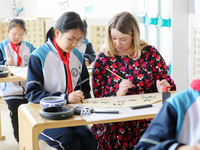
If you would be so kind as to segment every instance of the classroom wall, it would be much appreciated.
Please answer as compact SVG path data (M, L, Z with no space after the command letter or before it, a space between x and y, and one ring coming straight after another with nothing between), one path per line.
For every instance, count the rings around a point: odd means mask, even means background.
M200 0L190 0L189 3L189 13L188 20L189 18L188 31L188 53L189 51L188 59L189 61L188 66L188 70L192 70L190 71L188 71L189 83L191 83L191 81L200 77L200 9L199 11L200 4Z
M9 0L0 0L0 19L7 18L12 16L11 14L11 10L10 7L11 9L11 4Z
M188 0L172 0L172 56L171 54L172 62L172 75L171 75L177 86L177 91L187 89L189 84L188 79L188 69Z
M132 2L135 0L126 0L122 1L110 0L33 0L24 0L24 17L27 18L35 17L38 18L49 18L54 21L49 21L49 20L45 22L45 33L48 28L52 26L55 21L63 12L68 10L77 11L83 18L86 17L88 22L89 26L96 25L106 25L112 16L117 13L123 11L128 11L132 13L133 7ZM188 0L178 0L174 1L172 0L172 14L171 18L172 26L171 30L172 32L172 52L171 56L172 60L172 71L171 76L174 80L177 85L179 91L188 88L189 82L188 72L192 72L188 68L188 24ZM0 19L5 18L12 18L12 11L10 11L11 7L11 0L7 1L0 0ZM90 6L92 6L90 11L90 8L86 13L85 9ZM90 35L90 26L88 29L88 35ZM90 39L90 36L87 37Z

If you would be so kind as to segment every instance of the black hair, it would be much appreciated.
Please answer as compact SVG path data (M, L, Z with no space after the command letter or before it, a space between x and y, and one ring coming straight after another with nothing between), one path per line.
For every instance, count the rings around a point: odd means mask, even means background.
M83 33L85 37L86 30L84 22L82 21L79 14L75 12L71 11L69 12L65 12L57 21L55 25L55 26L50 28L46 35L46 41L47 41L49 37L52 41L55 36L55 29L59 29L60 32L63 33L67 32L72 29L80 29Z
M86 39L87 33L87 22L85 18L83 21L85 27L85 31L84 36Z
M18 26L24 29L25 32L27 32L25 22L23 19L18 18L14 18L12 19L11 19L8 25L8 31L9 31L13 28Z

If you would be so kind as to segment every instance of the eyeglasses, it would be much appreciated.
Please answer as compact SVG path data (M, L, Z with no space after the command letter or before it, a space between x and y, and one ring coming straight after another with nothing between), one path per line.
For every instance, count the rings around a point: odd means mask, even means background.
M12 37L17 38L23 38L24 37L24 33L23 35L19 35L14 33L11 33Z

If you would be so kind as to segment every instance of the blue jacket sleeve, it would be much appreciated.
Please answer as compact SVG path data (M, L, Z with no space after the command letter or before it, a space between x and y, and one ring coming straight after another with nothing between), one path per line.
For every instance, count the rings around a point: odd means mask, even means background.
M90 92L91 88L90 90L89 79L89 74L84 61L83 60L83 64L82 71L80 76L81 80L80 78L77 84L77 86L76 86L74 91L76 90L80 90L80 86L81 88L81 89L86 99L87 98L91 98Z
M93 47L91 43L88 43L86 47L86 50L84 55L85 59L89 61L89 64L93 62L95 60L96 54L94 50L93 51Z
M7 60L4 59L4 46L3 42L4 42L3 40L0 44L0 65L5 65L5 64Z
M68 94L63 95L62 93L58 91L54 93L50 93L44 90L43 88L44 80L42 70L42 66L40 61L39 58L33 55L31 55L29 59L28 67L28 71L26 83L26 95L29 102L35 103L39 103L42 98L50 96L61 96L65 98L67 101L68 95Z
M135 150L154 150L158 149L161 150L168 149L173 145L176 147L183 144L177 142L176 137L176 131L177 117L177 113L173 106L170 103L166 102L165 102L162 108L155 118L153 120L150 125L147 129L144 134L141 138L136 147Z
M6 61L5 59L4 61L2 50L0 48L0 65L5 65Z

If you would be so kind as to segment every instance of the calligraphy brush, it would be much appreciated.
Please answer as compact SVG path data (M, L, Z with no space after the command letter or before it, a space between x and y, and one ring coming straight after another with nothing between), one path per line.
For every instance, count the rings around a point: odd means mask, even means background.
M107 70L111 73L123 80L125 78L123 78L110 70L111 69L106 68L106 70ZM133 87L133 84L132 85Z
M81 79L81 68L79 64L79 77L80 75L79 80L79 85L80 83L79 87L82 92ZM83 103L82 99L81 101L80 99L81 103Z
M105 69L107 70L116 76L123 80L123 78L110 70L107 68Z

